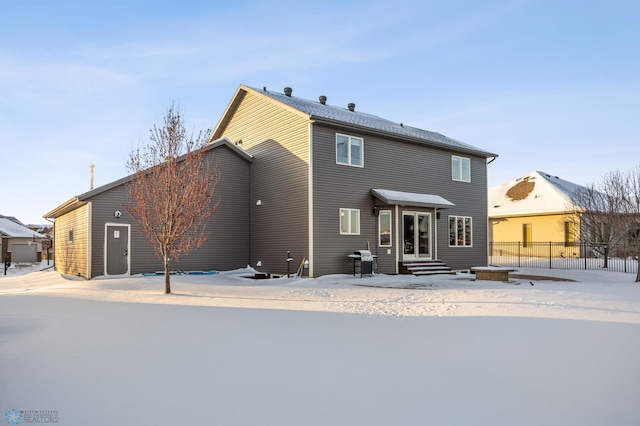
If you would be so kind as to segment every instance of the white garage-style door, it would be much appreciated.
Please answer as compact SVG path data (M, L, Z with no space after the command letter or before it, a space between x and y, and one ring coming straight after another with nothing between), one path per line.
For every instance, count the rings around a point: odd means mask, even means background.
M12 244L11 249L12 252L11 257L12 262L18 263L21 262L37 262L37 248L36 244Z

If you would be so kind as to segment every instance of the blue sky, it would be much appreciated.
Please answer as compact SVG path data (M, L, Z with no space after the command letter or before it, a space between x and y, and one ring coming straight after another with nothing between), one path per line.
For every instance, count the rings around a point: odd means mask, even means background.
M0 20L0 178L2 183L0 214L16 216L25 223L46 223L42 215L65 201L90 189L90 164L95 164L96 187L124 176L128 151L146 139L151 125L158 123L174 100L186 116L190 128L214 127L239 84L281 91L286 86L293 87L293 95L313 100L326 94L329 104L343 106L354 101L358 110L444 134L500 155L489 167L489 186L497 185L537 169L579 184L591 183L614 169L628 170L640 164L640 3L635 1L520 0L454 1L236 1L222 4L206 1L2 1Z

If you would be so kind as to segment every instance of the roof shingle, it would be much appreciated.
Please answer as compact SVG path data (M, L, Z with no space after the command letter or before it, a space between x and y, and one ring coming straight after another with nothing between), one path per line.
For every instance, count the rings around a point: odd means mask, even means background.
M421 129L394 122L374 115L321 103L267 90L248 87L250 89L260 93L309 115L311 119L332 121L365 128L401 137L473 153L488 157L496 157L497 155L449 137L443 135L439 133Z

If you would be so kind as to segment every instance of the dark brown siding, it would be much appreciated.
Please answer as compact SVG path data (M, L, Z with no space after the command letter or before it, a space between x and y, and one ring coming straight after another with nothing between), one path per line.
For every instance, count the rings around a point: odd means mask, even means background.
M455 269L464 269L477 265L487 265L486 230L486 167L484 158L459 155L471 158L471 183L456 182L451 179L451 152L420 145L382 138L376 135L344 130L316 124L313 129L314 259L314 275L351 272L352 263L345 257L357 249L365 249L369 246L378 256L379 272L393 273L397 246L394 234L391 256L387 254L387 248L377 248L377 219L373 211L374 201L369 189L375 188L440 195L455 204L453 208L440 211L442 219L436 220L433 209L406 208L406 210L431 212L437 237L437 256ZM335 159L335 136L336 132L364 138L364 168L337 165ZM473 217L473 248L449 248L447 217L450 214ZM339 235L339 208L358 208L361 212L361 232L359 236ZM396 218L394 209L393 226L396 231Z

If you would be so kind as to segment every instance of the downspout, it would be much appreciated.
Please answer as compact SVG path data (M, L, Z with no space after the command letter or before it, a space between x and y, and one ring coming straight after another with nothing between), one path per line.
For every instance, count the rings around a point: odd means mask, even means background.
M438 216L438 211L437 207L435 208L434 209L434 233L433 231L434 237L434 256L433 260L437 260L438 258L438 228L437 224Z
M490 248L490 234L492 237L492 233L490 233L490 229L491 225L488 215L488 201L485 202L486 232L485 246L486 248L486 265L490 266L490 261L491 256L489 252ZM488 190L486 190L488 186L486 165L485 168L485 185L484 185L486 191L485 196L485 200L489 199L488 198ZM498 156L494 156L490 161L485 164L488 165L494 161Z
M50 250L51 248L51 253L54 257L52 264L53 269L56 270L55 265L56 258L55 253L55 248L54 250L55 244L54 244L56 233L55 224L55 220L49 220L51 219L45 217L44 219L48 221L53 225L52 229L53 233L51 240L51 244ZM47 253L48 259L49 260L50 260L49 255L51 254Z
M399 208L397 204L393 207L395 207L395 237L396 241L395 248L395 275L399 274L399 256L400 252L399 221Z
M88 250L87 257L87 275L86 279L88 280L92 278L92 256L93 252L92 247L93 238L92 237L93 233L92 206L92 202L88 202L88 209L87 227L88 225L87 234L88 232L87 239ZM105 272L106 270L106 263L105 265ZM105 239L106 241L106 234Z
M308 141L308 218L308 260L309 264L308 273L308 277L314 277L314 222L313 209L314 205L313 201L313 122L309 122Z

